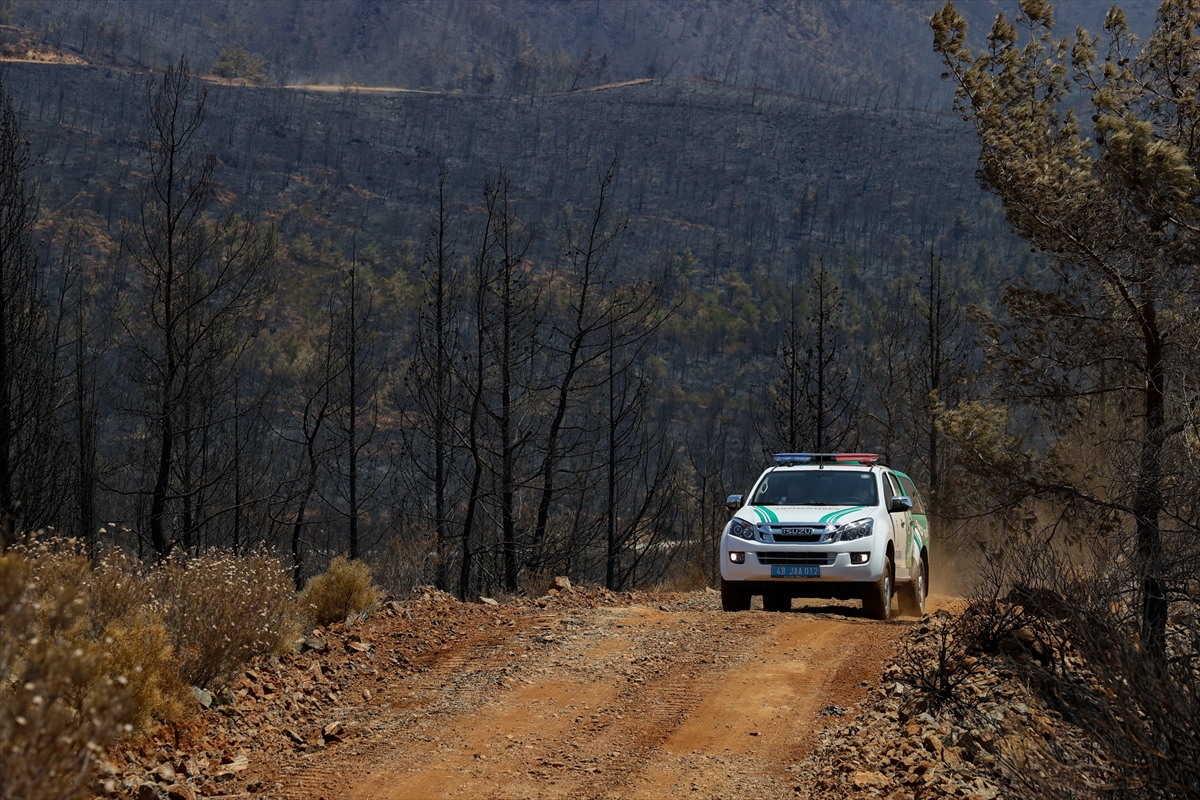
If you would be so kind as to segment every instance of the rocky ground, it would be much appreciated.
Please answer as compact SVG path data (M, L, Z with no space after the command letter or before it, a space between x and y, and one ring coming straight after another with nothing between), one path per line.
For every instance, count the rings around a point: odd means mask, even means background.
M1004 641L1006 652L990 656L952 655L948 679L935 680L939 647L954 630L954 617L944 609L922 619L865 699L852 710L835 709L847 718L821 731L818 746L796 769L807 778L796 790L798 800L813 798L964 798L982 800L1011 796L1040 796L1037 782L1046 780L1061 763L1084 763L1090 760L1091 743L1059 711L1047 706L1047 693L1033 690L1030 679L1036 672L1025 667L1042 653L1026 627ZM1088 683L1091 677L1082 660L1068 653L1064 661L1076 680ZM945 688L946 701L931 709L930 687Z
M299 654L259 660L234 684L214 694L197 691L197 716L187 724L116 748L101 766L97 795L182 800L200 797L283 798L479 796L518 797L945 797L994 798L1010 785L1012 758L1026 742L1069 742L1070 727L1025 690L1017 663L1008 657L972 661L969 680L955 690L963 702L932 715L920 702L904 654L913 642L934 639L946 615L879 623L865 619L855 604L797 600L790 614L722 613L716 593L614 594L601 589L580 590L563 581L544 598L464 603L430 589L404 601L391 600L368 618L309 632Z

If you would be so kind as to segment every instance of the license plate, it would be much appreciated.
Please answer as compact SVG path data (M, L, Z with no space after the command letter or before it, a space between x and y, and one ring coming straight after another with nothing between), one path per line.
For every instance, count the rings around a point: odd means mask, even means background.
M820 577L820 566L778 565L771 566L771 577L798 577L815 578Z

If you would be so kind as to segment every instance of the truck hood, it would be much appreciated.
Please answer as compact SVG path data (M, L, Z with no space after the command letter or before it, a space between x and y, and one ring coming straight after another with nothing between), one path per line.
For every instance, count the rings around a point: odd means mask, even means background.
M773 524L834 525L848 522L857 517L868 515L870 506L759 506L747 505L737 511L737 517L753 524Z

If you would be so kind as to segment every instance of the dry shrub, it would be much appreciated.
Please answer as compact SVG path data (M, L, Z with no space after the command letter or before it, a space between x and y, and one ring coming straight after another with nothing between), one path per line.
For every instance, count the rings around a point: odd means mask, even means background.
M109 625L122 619L133 610L152 605L154 601L146 573L137 560L118 548L113 548L99 558L89 577L89 607L88 616L93 636L100 636Z
M137 729L148 730L155 720L170 723L181 721L186 715L187 703L190 692L182 679L170 635L160 616L152 608L136 606L119 619L109 623L102 633L106 673L129 676L130 719Z
M954 622L963 654L1006 654L1009 665L1025 684L1078 731L1079 741L1029 738L1002 759L1011 782L1006 796L1044 800L1074 800L1102 796L1114 798L1200 798L1200 588L1194 584L1197 563L1179 555L1179 563L1189 567L1174 581L1164 657L1151 652L1141 641L1137 599L1140 576L1135 558L1121 549L1128 541L1114 536L1113 551L1080 566L1057 548L1014 539L1006 551L987 551L966 613Z
M207 684L236 674L252 656L288 648L298 634L297 615L288 573L276 559L263 554L241 557L218 553L190 560L170 559L147 573L135 561L116 550L105 555L94 568L75 541L49 539L18 548L0 558L0 800L21 797L75 797L85 795L91 760L118 734L150 726L154 720L177 722L184 717L189 682Z
M922 620L904 643L897 661L901 680L914 688L907 703L907 712L950 710L961 716L971 711L964 690L992 656L1006 654L1020 670L1024 680L1040 689L1062 685L1066 626L1061 617L1069 614L1062 592L1073 575L1067 563L1042 543L1014 536L1006 549L981 546L967 608L955 618L941 612Z
M232 678L252 657L289 650L298 636L298 616L289 572L277 558L266 553L238 556L226 551L212 551L204 555L188 558L172 555L150 571L152 589L179 660L182 678L192 685L205 686L218 684Z
M435 583L439 572L439 563L435 542L429 537L414 533L409 535L394 535L388 539L383 550L372 562L372 572L376 583L397 596L406 596L416 587ZM457 563L452 572L457 575Z
M326 571L310 578L299 598L299 604L311 624L327 625L366 611L377 602L380 592L372 583L370 572L366 564L360 561L350 561L342 554L332 560Z
M902 711L904 717L927 711L936 715L945 707L960 712L967 710L968 702L964 691L966 684L982 669L978 660L970 655L969 650L973 642L969 632L963 630L962 618L951 618L943 612L922 620L916 627L913 634L904 641L896 662L899 671L898 678L911 688Z
M655 588L656 591L667 592L685 592L702 591L710 586L709 578L702 566L697 561L686 561L682 567L670 571Z
M101 683L122 675L130 681L127 692L127 715L137 729L148 729L153 721L176 722L183 718L188 689L180 678L177 660L164 624L150 591L147 577L135 560L116 548L106 553L93 568L76 540L52 540L41 541L26 552L31 568L32 582L36 592L44 592L50 587L68 585L76 587L82 609L72 629L64 635L78 646L99 654L102 666L89 684L74 687L76 705Z
M103 650L84 637L86 597L74 584L63 582L77 573L78 562L70 556L47 558L46 570L35 578L31 562L22 551L0 556L0 798L56 797L68 798L85 796L91 762L118 733L129 729L131 702L127 688L130 682L124 675L109 676Z
M1065 764L1047 779L1027 775L1028 797L1063 798L1088 797L1088 790L1105 783L1108 797L1127 798L1200 798L1200 602L1200 598L1180 598L1168 626L1166 658L1160 660L1143 648L1136 629L1113 618L1108 608L1082 607L1075 618L1073 643L1087 665L1087 683L1075 688L1068 717L1081 727L1093 743L1094 759Z
M130 679L131 716L136 729L147 730L155 720L174 724L184 718L189 692L179 673L179 665L166 626L150 592L148 577L137 561L117 548L102 556L89 575L87 617L90 637L100 642L106 658L105 670L109 674L127 675Z
M29 590L35 594L49 596L64 586L83 588L89 583L91 565L77 540L65 539L35 540L27 546L14 548L12 552L20 555L29 567ZM86 617L76 616L76 621L82 621Z
M554 586L555 575L551 572L542 570L530 570L522 577L521 584L522 590L527 596L538 597L547 595Z

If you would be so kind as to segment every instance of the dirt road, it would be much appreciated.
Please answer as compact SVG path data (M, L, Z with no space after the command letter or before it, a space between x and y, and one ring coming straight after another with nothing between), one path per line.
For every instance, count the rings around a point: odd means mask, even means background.
M715 592L673 595L610 596L603 603L582 593L540 606L460 604L436 594L357 635L369 652L346 651L349 674L308 721L341 721L346 729L330 740L252 758L256 786L290 798L366 798L511 797L531 798L788 797L800 779L789 771L813 745L833 706L849 706L864 693L911 623L866 621L857 605L797 600L791 613L721 613Z

